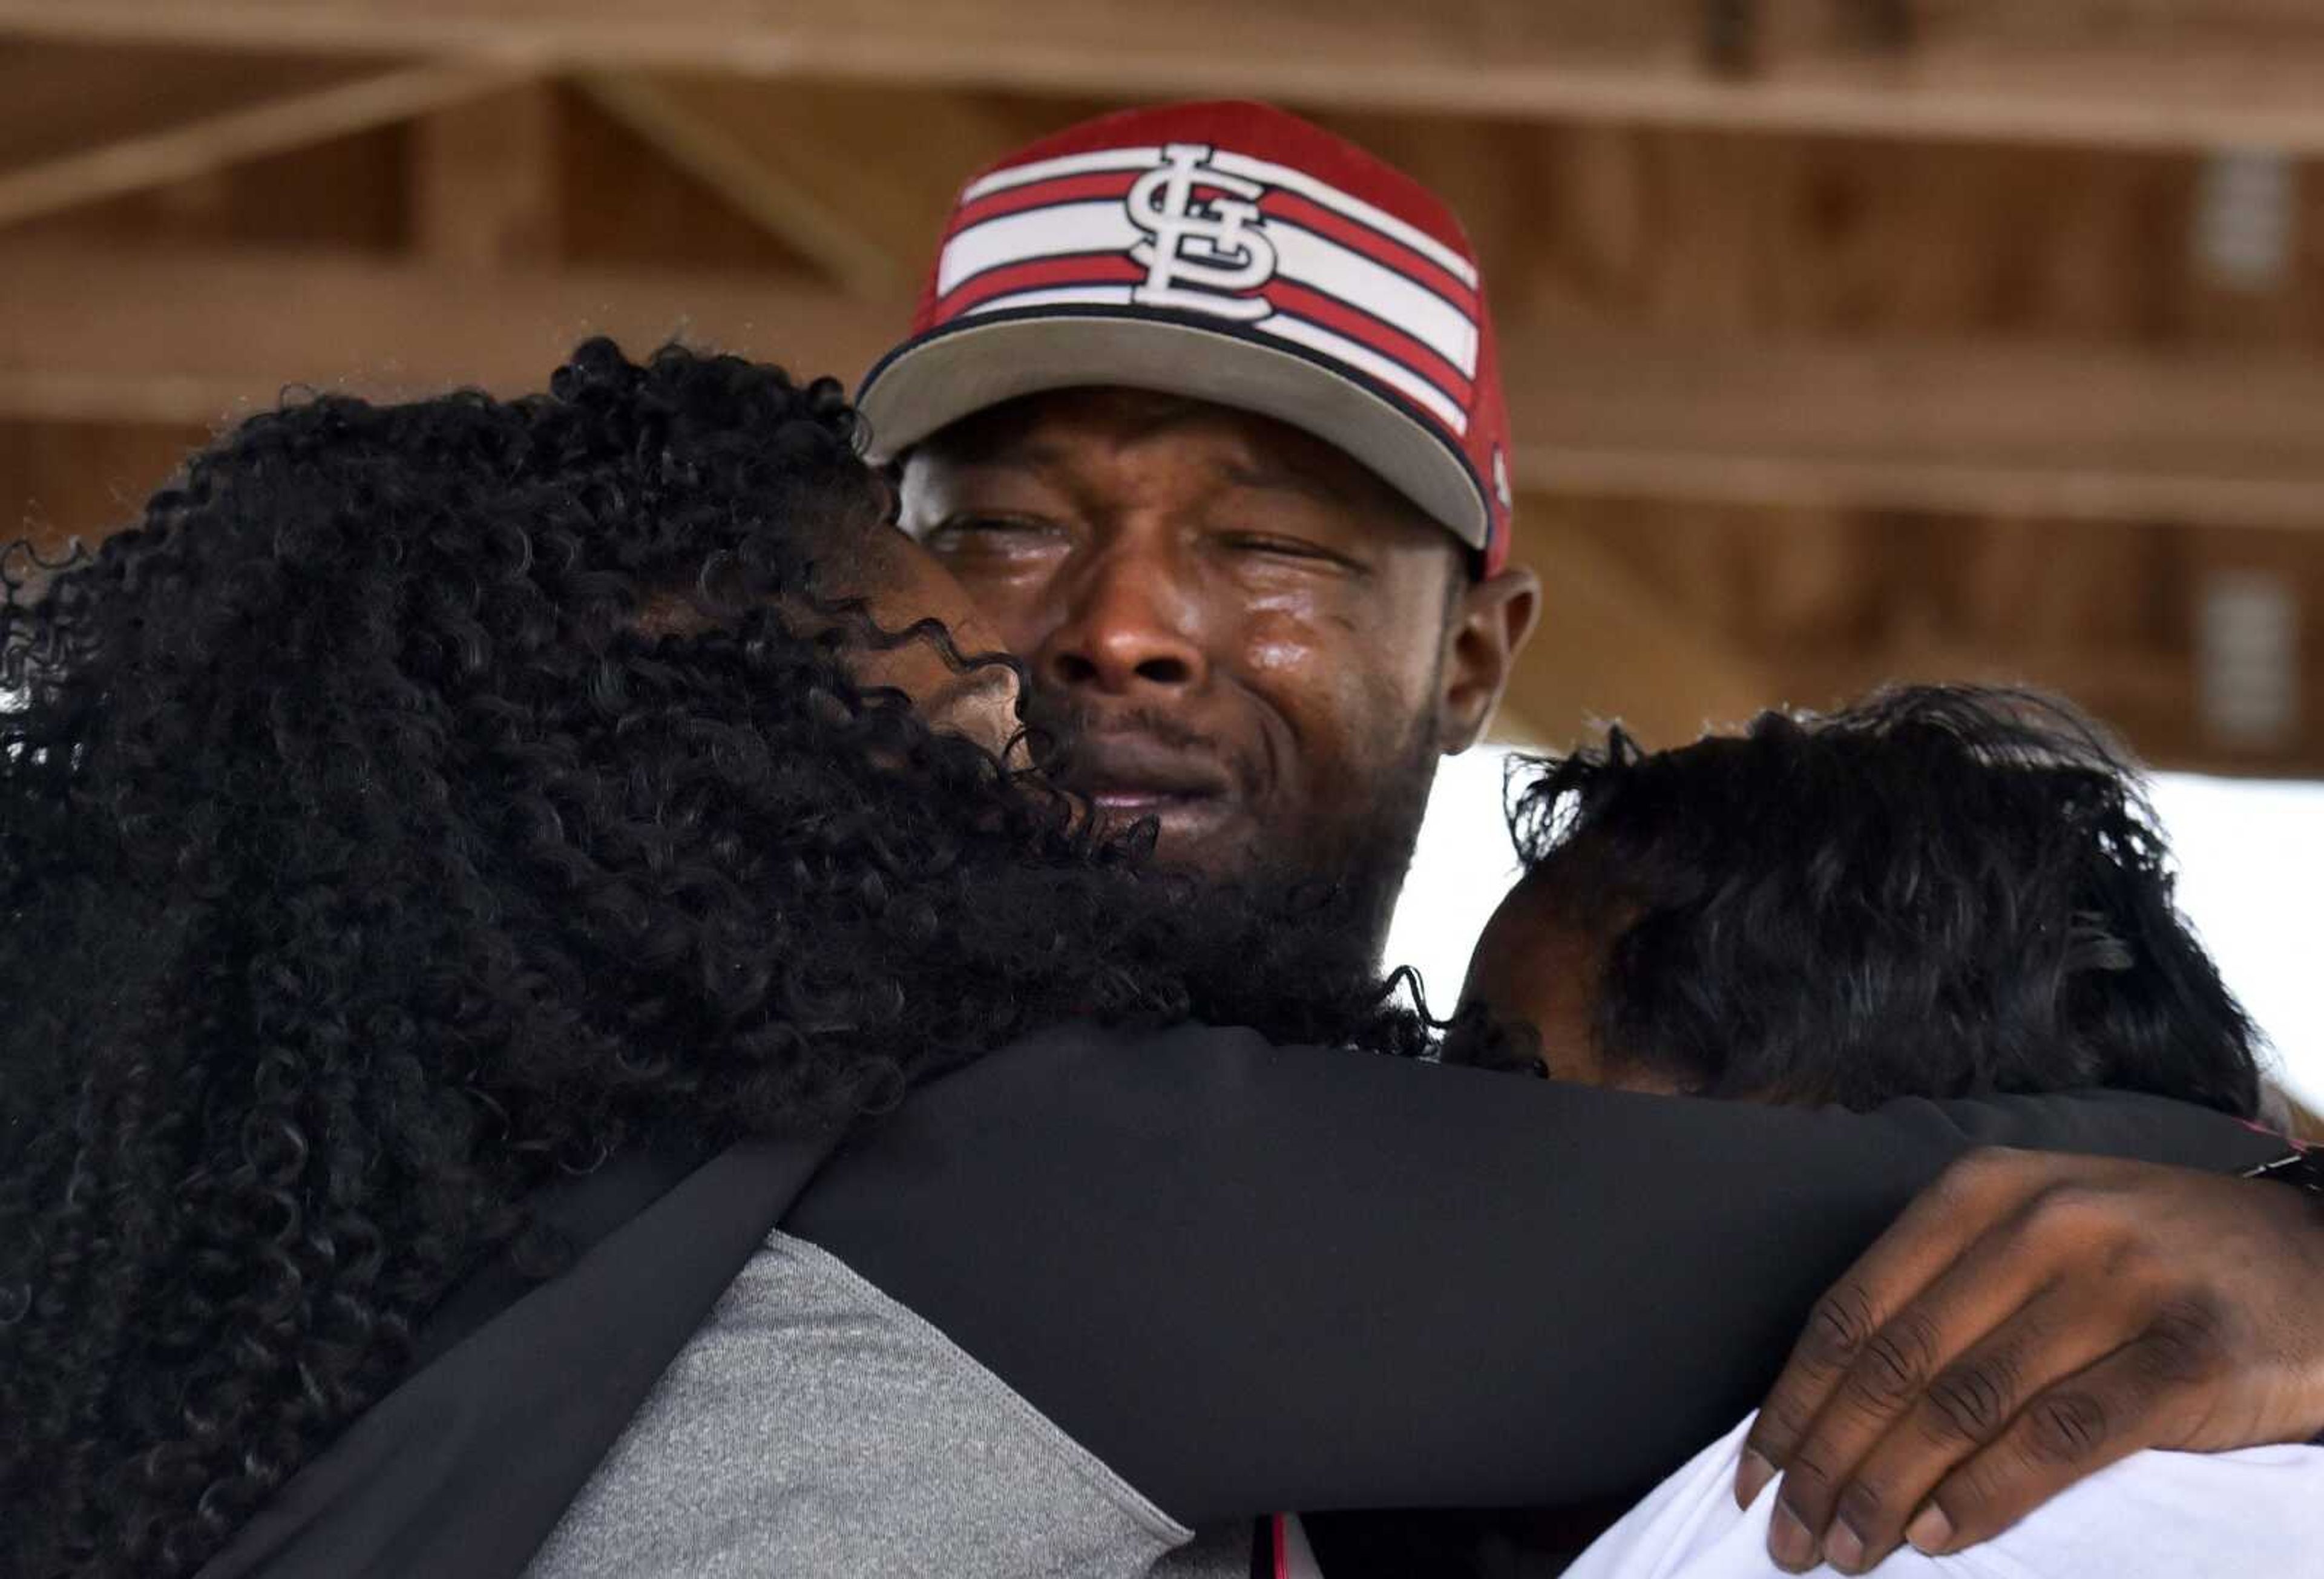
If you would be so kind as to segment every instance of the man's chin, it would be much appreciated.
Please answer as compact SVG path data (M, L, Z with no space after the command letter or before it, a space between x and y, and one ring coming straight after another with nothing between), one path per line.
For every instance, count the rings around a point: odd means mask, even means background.
M1212 886L1240 891L1244 901L1304 929L1339 932L1350 957L1369 965L1384 946L1389 919L1410 856L1425 794L1425 779L1416 792L1386 793L1367 806L1360 819L1321 817L1305 806L1268 817L1259 803L1239 796L1183 797L1090 793L1090 804L1110 831L1123 832L1145 820L1153 826L1152 865Z

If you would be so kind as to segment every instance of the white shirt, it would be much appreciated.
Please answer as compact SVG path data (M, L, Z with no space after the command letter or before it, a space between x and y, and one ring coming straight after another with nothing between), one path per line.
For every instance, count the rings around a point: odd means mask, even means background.
M1880 1579L2310 1579L2324 1574L2324 1447L2274 1446L2211 1455L2158 1452L2139 1453L2068 1489L2007 1532L1984 1544L1934 1559L1904 1547L1874 1571ZM1564 1579L1774 1579L1783 1574L1766 1555L1766 1542L1776 1488L1766 1488L1748 1511L1738 1510L1731 1492L1748 1418L1666 1480L1587 1550Z

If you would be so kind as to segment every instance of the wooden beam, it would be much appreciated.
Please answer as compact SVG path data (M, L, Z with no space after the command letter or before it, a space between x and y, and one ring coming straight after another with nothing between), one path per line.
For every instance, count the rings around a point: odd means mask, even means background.
M835 284L867 300L890 299L916 290L962 184L970 174L1056 125L1059 110L1050 104L926 90L902 97L889 85L810 79L782 81L733 75L591 72L574 82L586 98L799 254L816 262Z
M1924 638L1897 640L1870 650L1798 651L1765 664L1786 704L1821 710L1840 706L1889 684L1950 683L2029 687L2066 696L2133 739L2134 744L2151 754L2153 743L2168 741L2169 754L2183 757L2196 741L2197 685L2184 658L2140 647L2055 641L2034 644L2006 639Z
M1679 339L1634 333L1513 328L1505 337L1520 487L1569 495L1629 496L2296 529L2324 529L2324 364L2266 353L2166 356L2089 347ZM0 411L32 416L204 421L293 382L383 376L407 389L471 380L525 386L585 331L604 329L645 346L679 330L813 371L854 377L902 331L908 308L716 276L621 272L481 271L324 255L175 254L152 257L28 245L0 249Z
M908 319L906 306L870 309L821 292L771 288L756 280L629 272L478 269L327 254L172 255L146 259L104 252L30 246L0 250L0 416L215 424L269 405L294 384L390 398L471 384L509 393L539 387L579 337L610 333L638 355L673 337L769 357L807 374L862 369Z
M62 558L75 538L88 543L136 519L143 501L184 462L204 436L201 429L0 420L0 544L23 539L32 553L48 561Z
M1573 330L1507 336L1504 353L1522 486L1567 494L2089 520L2172 520L2278 529L2324 528L2324 364L2273 352L2182 352L1950 341L1814 341Z
M669 162L720 194L729 205L788 244L853 296L896 295L907 290L918 263L909 249L926 249L937 232L942 212L920 217L907 247L898 234L882 234L867 198L874 172L849 169L855 157L850 121L824 115L802 96L760 82L724 78L676 79L592 72L576 82L586 97L661 152Z
M1909 38L1887 47L1837 24L1827 0L1763 0L1757 41L1733 69L1714 69L1697 0L1644 0L1619 7L1573 0L1471 0L1420 8L1392 0L1292 7L1230 0L1177 0L1166 20L1143 0L1028 0L936 8L920 0L853 0L847 7L778 0L0 0L0 27L51 38L324 51L423 51L580 70L668 69L1007 88L1124 97L1228 95L1475 115L1563 116L1902 136L2045 141L2141 147L2255 145L2324 152L2324 19L2304 0L1964 0L1917 9Z
M420 115L483 94L512 76L507 69L456 61L380 62L258 55L229 60L167 49L125 49L18 42L0 49L0 226L207 172L219 166Z
M1555 521L1528 521L1521 514L1515 556L1538 571L1544 588L1543 615L1512 676L1496 739L1563 749L1586 738L1603 722L1618 722L1643 743L1657 748L1685 743L1712 726L1736 725L1783 699L1776 680L1755 662L1683 615L1667 597L1584 534Z
M558 252L558 106L552 87L535 81L444 109L421 120L414 128L410 172L410 217L415 251L432 263L459 267L490 268L552 263Z
M2324 778L2324 740L2308 730L2269 748L2225 747L2206 726L2196 674L2186 655L2100 642L2052 641L2033 643L1991 635L1945 640L1907 640L1871 650L1804 650L1760 660L1785 704L1821 709L1840 705L1889 683L1950 682L2026 686L2066 697L2116 733L2144 761L2159 769L2238 775L2296 778Z

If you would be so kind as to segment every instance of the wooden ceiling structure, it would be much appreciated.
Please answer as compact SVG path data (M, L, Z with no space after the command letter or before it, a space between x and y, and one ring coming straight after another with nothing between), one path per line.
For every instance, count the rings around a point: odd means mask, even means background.
M1508 732L1556 742L1608 716L1665 742L1777 701L1824 706L1886 679L2021 679L2076 696L2161 766L2324 777L2324 6L2312 0L0 0L0 512L47 541L117 526L195 443L295 384L382 393L534 386L582 333L613 332L636 349L676 335L851 378L899 334L938 224L962 176L1026 139L1124 102L1220 94L1275 98L1356 138L1449 196L1476 237L1502 335L1517 447L1519 553L1545 576L1548 616L1508 701Z

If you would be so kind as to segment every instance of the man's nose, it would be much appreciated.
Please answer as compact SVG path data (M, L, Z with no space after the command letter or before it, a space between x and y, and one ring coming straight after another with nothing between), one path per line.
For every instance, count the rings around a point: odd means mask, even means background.
M1192 690L1206 684L1209 669L1197 601L1167 555L1116 551L1090 565L1072 588L1065 618L1044 644L1036 666L1038 676L1053 684L1119 695Z

